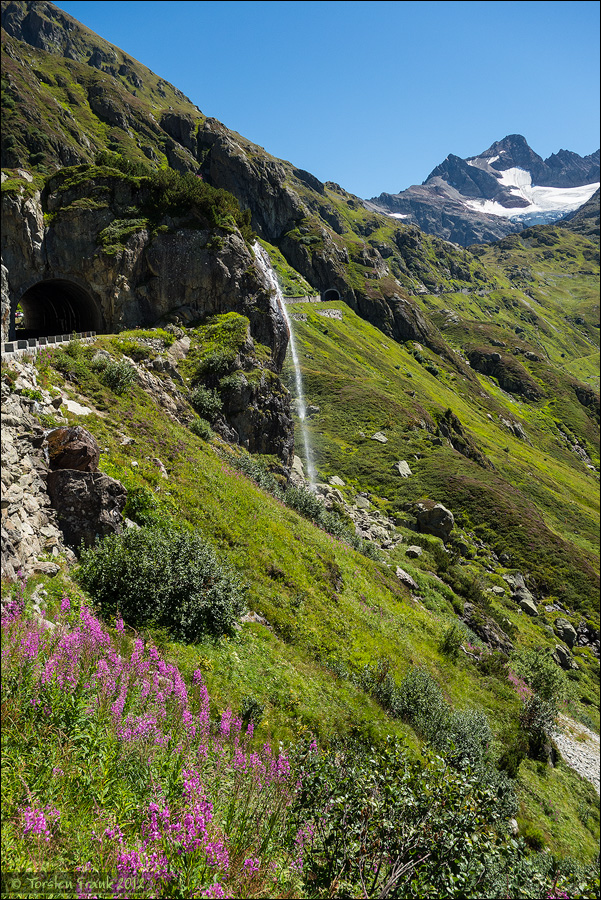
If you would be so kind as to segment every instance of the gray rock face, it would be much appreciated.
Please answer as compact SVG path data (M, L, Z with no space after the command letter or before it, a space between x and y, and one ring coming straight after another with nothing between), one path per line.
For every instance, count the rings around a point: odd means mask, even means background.
M83 544L88 547L93 546L97 538L121 532L123 528L122 514L127 498L127 492L121 483L101 473L83 472L71 469L63 469L48 472L48 491L53 505L57 512L59 524L64 534L66 543L75 551Z
M493 619L485 614L479 609L475 615L475 609L473 604L465 603L464 605L463 620L487 645L504 653L507 654L513 649L513 645L508 636L499 624Z
M281 370L289 338L283 314L271 298L271 288L239 233L220 234L217 247L211 230L185 227L170 219L165 233L152 234L142 226L121 244L117 243L107 253L99 238L100 233L141 201L134 187L123 180L106 178L97 184L111 200L106 207L88 208L76 204L89 193L89 185L50 193L47 202L53 218L45 225L39 193L28 199L12 193L2 195L2 259L7 271L2 298L2 340L8 340L9 319L22 295L33 287L40 292L33 302L40 311L50 282L58 283L69 292L70 311L62 329L46 333L81 331L113 332L123 327L150 326L181 311L183 318L193 319L233 311L249 317L253 338L271 347L276 370Z
M412 473L408 463L405 461L399 461L393 464L393 469L402 477L411 477Z
M529 596L523 595L518 596L518 603L521 609L528 615L535 618L538 614L538 610L533 598L529 591Z
M3 579L16 580L19 570L26 576L38 570L53 576L58 570L58 564L50 561L38 562L39 557L45 554L66 558L69 562L75 560L72 552L66 547L47 493L46 478L48 467L42 448L44 433L31 414L31 401L13 392L3 382L2 387L2 427L0 436L2 460L2 515L1 538L1 567ZM12 366L20 373L15 386L38 389L34 367L25 362L13 362ZM41 410L53 411L50 394L42 390Z
M511 597L520 607L525 613L533 617L538 615L538 609L533 595L527 587L524 577L520 572L513 574L506 574L502 577L507 582L511 589Z
M416 509L417 522L418 530L423 533L427 533L439 537L444 541L447 541L454 526L454 518L452 512L442 505L429 500L425 500L417 504Z
M290 394L273 372L266 370L261 374L260 379L251 381L241 371L222 393L224 422L231 433L228 439L240 444L253 453L268 453L278 456L287 467L292 464L294 453L294 428L290 407ZM220 432L220 425L216 422L215 429Z
M576 631L568 620L564 618L558 618L555 622L554 629L559 638L571 647L575 645L577 641L577 633Z

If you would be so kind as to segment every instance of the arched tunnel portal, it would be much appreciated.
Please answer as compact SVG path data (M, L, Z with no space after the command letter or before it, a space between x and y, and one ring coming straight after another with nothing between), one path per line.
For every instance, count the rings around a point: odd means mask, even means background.
M103 324L101 312L96 302L86 290L75 283L65 279L51 279L36 283L25 291L13 310L11 339L22 339L92 331L103 332Z
M322 302L335 302L340 300L340 295L338 290L332 288L326 290L322 292Z

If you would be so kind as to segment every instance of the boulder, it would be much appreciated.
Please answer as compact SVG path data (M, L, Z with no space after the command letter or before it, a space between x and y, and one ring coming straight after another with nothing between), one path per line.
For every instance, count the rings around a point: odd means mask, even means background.
M416 558L420 557L423 553L423 549L418 546L413 545L406 548L406 555L411 558Z
M412 590L417 591L418 589L418 585L410 575L404 570L397 566L396 571L396 576L404 585L408 587Z
M522 595L518 595L518 603L521 609L529 616L534 617L538 615L538 610L533 598L530 592L525 592L530 596Z
M408 477L412 475L412 472L407 462L405 461L399 461L395 463L394 462L393 467L394 471L398 473L402 477Z
M100 449L95 439L90 433L80 426L73 427L60 427L53 430L47 435L47 443L50 465L51 469L58 470L63 469L76 470L82 472L96 472L100 455Z
M374 440L380 443L387 443L388 440L386 436L381 432L377 432L372 436L372 440Z
M567 670L573 669L578 667L567 648L560 644L556 645L552 656L554 660L562 669Z
M417 525L419 532L426 533L439 537L444 541L447 541L454 526L454 518L452 513L445 507L441 504L428 500L418 502L416 509Z
M568 620L564 618L558 618L555 622L554 628L557 635L560 639L566 643L569 647L573 647L577 640L577 633L576 631Z
M295 475L298 480L305 481L305 476L303 462L301 458L295 455L292 462L291 469L291 475Z
M340 477L336 476L332 476L329 480L330 485L336 486L339 487L345 486L345 483Z
M76 550L82 543L86 546L92 546L97 538L121 532L123 527L122 513L126 502L127 492L124 486L118 481L98 472L86 472L73 469L59 469L48 473L48 490L52 504L57 513L59 525L64 535L66 544Z

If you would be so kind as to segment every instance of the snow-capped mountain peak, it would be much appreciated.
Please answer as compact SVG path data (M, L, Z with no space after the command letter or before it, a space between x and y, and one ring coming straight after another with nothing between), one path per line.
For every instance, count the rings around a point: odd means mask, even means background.
M577 209L591 197L599 187L599 152L583 157L570 151L561 150L545 159L534 152L522 135L514 134L494 143L484 152L465 160L451 153L430 174L420 187L416 185L398 194L383 194L366 202L368 207L413 221L425 230L462 244L495 239L533 224L550 223Z

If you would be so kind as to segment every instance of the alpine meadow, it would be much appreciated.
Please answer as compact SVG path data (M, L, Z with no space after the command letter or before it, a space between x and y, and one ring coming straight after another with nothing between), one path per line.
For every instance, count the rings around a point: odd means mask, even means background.
M47 0L2 0L2 896L86 898L599 898L599 154L562 151L543 159L520 134L501 135L489 149L465 159L450 154L421 185L365 200L270 153L203 112L177 88Z

